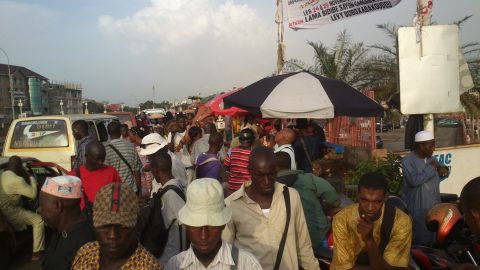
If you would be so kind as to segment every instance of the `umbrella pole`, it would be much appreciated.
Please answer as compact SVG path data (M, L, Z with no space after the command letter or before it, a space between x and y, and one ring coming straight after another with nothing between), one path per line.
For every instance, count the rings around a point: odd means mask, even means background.
M277 75L279 75L283 73L284 60L285 49L284 38L284 33L283 12L283 0L277 0L277 10L275 20L276 25L277 23L277 72L276 70Z

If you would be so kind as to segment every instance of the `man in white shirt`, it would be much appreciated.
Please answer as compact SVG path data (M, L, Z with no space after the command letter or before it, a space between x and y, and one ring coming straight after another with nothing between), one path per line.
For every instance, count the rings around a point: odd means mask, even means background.
M172 158L165 152L161 152L152 156L150 160L151 164L151 170L155 180L153 182L160 183L163 189L171 185L176 186L176 192L173 188L168 190L161 196L162 206L161 210L165 228L169 228L168 233L168 238L165 243L165 248L159 258L160 265L165 265L169 259L182 251L186 249L186 241L185 230L180 227L178 220L178 212L185 204L184 196L185 191L179 179L175 179L171 172L172 164Z
M192 270L202 269L221 270L228 270L232 269L243 270L258 270L262 269L261 265L253 255L245 250L234 247L221 239L221 235L226 224L230 221L232 214L231 210L225 206L222 186L216 179L206 178L202 178L194 181L189 185L187 192L187 203L179 212L179 220L186 227L187 235L191 241L191 245L189 249L171 258L166 266L166 270L175 270L179 269Z
M150 157L159 152L164 152L168 153L171 157L172 161L172 174L175 178L180 180L185 189L187 185L187 179L185 167L175 154L169 151L167 146L168 144L166 140L157 133L151 133L143 138L140 145L141 149L140 151L140 155ZM152 181L152 189L151 194L156 193L161 186L156 181Z
M292 145L296 138L295 132L291 129L289 128L285 128L276 133L275 140L276 144L274 153L280 152L284 152L290 155L291 163L291 170L295 170L297 169L295 159L295 154Z
M186 119L182 116L178 116L176 120L176 124L171 125L171 129L169 135L168 133L167 142L169 145L169 150L176 155L177 159L181 161L186 169L187 181L189 184L193 179L193 173L194 175L193 165L191 161L190 155L188 151L184 146L185 146L187 142L185 137L187 134L187 128Z

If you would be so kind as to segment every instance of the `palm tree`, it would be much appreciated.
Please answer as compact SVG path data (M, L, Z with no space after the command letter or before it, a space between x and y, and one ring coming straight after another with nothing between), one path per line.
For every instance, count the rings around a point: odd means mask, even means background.
M363 43L352 43L350 37L345 30L340 32L333 48L330 48L321 42L315 42L309 41L306 43L314 49L313 65L308 65L303 61L296 59L291 59L285 62L285 72L293 72L302 70L334 79L343 81L357 88L363 88L367 83L368 74L365 70L365 63L367 58L368 48L365 47Z

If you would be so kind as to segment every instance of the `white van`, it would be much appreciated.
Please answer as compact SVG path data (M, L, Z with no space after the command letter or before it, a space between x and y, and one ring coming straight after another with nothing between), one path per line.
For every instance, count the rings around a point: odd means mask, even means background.
M72 124L78 120L84 120L88 122L90 136L104 143L108 142L109 138L107 130L107 125L114 120L119 120L116 116L101 114L91 114L89 115L81 114L75 115L44 116L24 118L13 121L7 134L3 151L3 156L15 156L34 157L44 162L53 162L68 170L71 170L72 162L75 158L76 150L76 142L72 132Z

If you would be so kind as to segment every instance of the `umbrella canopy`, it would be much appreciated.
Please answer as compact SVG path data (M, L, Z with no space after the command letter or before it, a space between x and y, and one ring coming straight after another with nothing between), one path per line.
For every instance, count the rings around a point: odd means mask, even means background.
M383 112L383 108L373 100L363 94L344 82L327 78L307 72L297 72L262 79L224 98L224 103L226 108L234 106L248 111L254 114L261 114L266 118L304 118L327 119L336 116L366 117L381 116Z
M207 101L206 106L210 108L213 113L217 115L227 115L232 116L240 113L248 113L248 111L241 109L236 107L224 108L224 104L223 99L228 96L240 90L242 88L236 88L238 89L229 92L217 95L217 96L208 102Z

